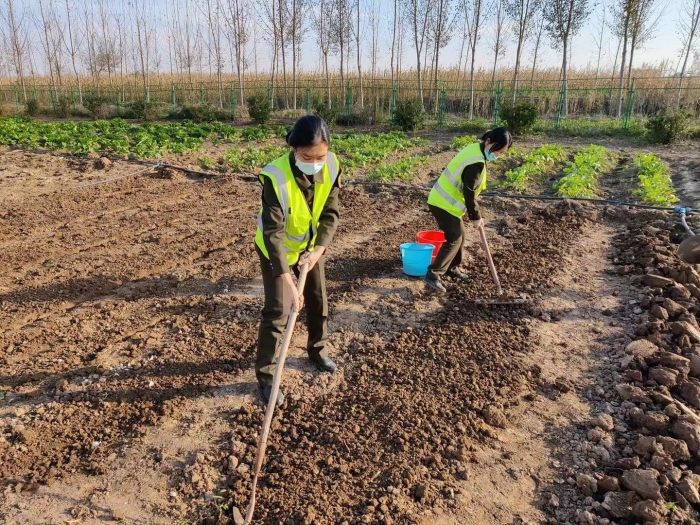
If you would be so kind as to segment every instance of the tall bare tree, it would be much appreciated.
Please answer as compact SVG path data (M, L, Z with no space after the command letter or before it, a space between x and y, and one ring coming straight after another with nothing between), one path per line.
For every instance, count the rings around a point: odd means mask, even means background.
M658 5L656 0L637 0L636 7L631 20L630 33L630 55L628 68L627 83L628 90L631 80L633 63L635 50L637 49L653 37L661 17L662 9L657 9Z
M379 45L381 13L381 3L376 0L371 0L370 6L369 23L371 31L370 51L371 63L371 78L375 80L377 67Z
M229 41L234 50L234 56L231 58L235 59L237 77L239 85L239 91L241 103L245 99L244 80L246 65L246 46L250 38L250 21L251 17L248 3L244 0L226 0L226 16L224 18L228 28L228 34Z
M536 36L535 47L533 51L533 61L532 65L530 83L531 97L531 101L534 101L534 81L537 64L538 54L546 26L546 20L541 14L541 7L536 14L535 31Z
M532 29L533 16L538 12L539 5L541 0L505 0L505 9L514 26L514 39L517 45L516 50L514 71L512 87L513 95L513 103L515 103L517 94L518 82L522 52L526 40Z
M14 70L22 90L25 103L27 99L27 94L25 78L25 61L28 48L28 36L26 28L24 12L19 13L15 0L5 0L6 10L4 14L7 35L6 40L10 49L10 55Z
M433 0L404 0L406 4L406 14L413 33L414 46L416 53L416 62L418 89L420 101L424 100L422 69L423 64L421 55L428 40L428 24L434 15L434 7L435 5Z
M599 74L600 74L601 62L603 54L603 50L607 42L606 39L607 19L607 5L603 3L597 15L595 31L592 35L593 36L597 52L596 70L594 84L594 89L597 87Z
M434 88L437 96L440 51L448 45L453 37L455 26L455 22L454 5L453 0L434 0L435 15L430 26L429 40L433 45L433 63L432 61ZM437 103L434 109L438 109Z
M42 36L41 41L42 52L44 53L49 70L51 86L61 85L60 52L60 36L58 33L58 23L53 0L38 0L39 14L35 21L36 28Z
M307 0L290 0L289 30L292 48L292 71L293 93L293 109L297 109L297 78L299 66L298 65L301 45L309 28L305 23L309 7Z
M506 49L503 40L503 35L505 27L505 17L504 0L495 0L494 5L494 20L491 47L494 53L494 58L491 82L492 90L495 83L495 79L497 67L498 59L505 54Z
M399 0L394 0L393 3L392 33L391 60L390 66L391 68L391 75L392 87L395 80L395 58L397 45L398 27L400 22L399 17Z
M81 77L78 70L77 62L82 46L84 36L84 32L80 33L75 26L74 20L73 9L70 0L65 0L66 26L62 34L63 43L66 50L70 57L73 70L75 76L78 89L79 102L82 104L82 88Z
M472 119L474 115L475 62L477 45L481 37L480 26L486 19L488 15L485 11L484 0L463 0L463 9L468 10L472 13L468 22L469 49L471 57L470 74L470 91L469 118Z
M363 86L361 51L362 47L361 42L364 37L365 32L364 27L361 23L361 9L363 4L361 0L355 0L355 6L356 24L354 25L353 32L356 44L356 61L360 92L360 107L364 109L364 84Z
M621 118L622 112L622 106L626 59L627 56L628 44L630 40L631 27L635 10L640 0L619 0L614 9L614 14L617 21L615 27L615 31L621 42L622 50L620 65L619 83L616 115Z
M578 34L591 12L589 0L549 0L545 3L543 14L547 23L546 28L556 48L562 49L562 80L566 85L568 69L569 48L572 37ZM564 116L568 115L568 94L565 88L563 94L562 107Z
M700 0L687 0L682 7L682 15L679 21L679 30L682 36L682 47L679 54L682 59L682 66L679 75L679 80L677 100L677 106L680 106L681 97L684 77L686 72L690 55L695 49L697 45L697 39L700 32ZM696 56L695 62L700 66L700 62Z
M331 84L330 79L329 56L332 51L336 40L332 38L330 31L330 19L334 18L336 4L331 0L320 0L318 9L312 9L312 20L316 35L316 40L323 57L323 69L326 82L326 106L329 111L332 107Z

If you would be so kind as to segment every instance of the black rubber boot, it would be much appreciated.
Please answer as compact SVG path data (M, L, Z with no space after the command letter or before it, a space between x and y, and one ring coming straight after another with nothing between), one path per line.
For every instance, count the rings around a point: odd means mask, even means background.
M310 358L311 361L316 365L319 370L327 372L334 373L337 371L337 366L333 360L327 357L322 357L318 357Z
M266 405L269 403L270 396L272 389L272 385L268 385L264 386L261 385L261 394ZM284 394L281 388L278 390L276 404L279 408L283 404L284 400Z

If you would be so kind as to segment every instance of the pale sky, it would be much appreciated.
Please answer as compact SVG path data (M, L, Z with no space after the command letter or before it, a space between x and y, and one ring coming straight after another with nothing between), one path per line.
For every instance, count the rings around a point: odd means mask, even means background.
M170 68L169 46L166 35L171 31L173 11L180 21L187 19L201 26L201 34L208 40L210 34L205 18L207 1L213 5L220 1L225 4L230 0L139 0L136 4L145 6L149 26L157 38L156 48L160 56L160 70L167 73ZM660 20L653 37L635 52L634 66L639 67L646 63L655 65L670 59L670 73L675 71L681 46L678 25L683 5L697 0L656 0ZM363 71L370 71L370 14L373 6L379 11L380 21L378 75L389 69L391 49L391 24L390 17L393 13L393 0L360 0L363 14ZM612 0L600 0L584 27L572 42L571 66L595 68L597 57L596 34L600 27L603 13L608 24L612 23ZM31 63L39 74L46 73L45 56L41 49L37 0L15 0L18 17L22 22L31 42ZM99 5L107 5L109 10L123 16L131 34L135 35L134 0L70 0L75 7L77 32L83 31L83 36L77 35L77 42L85 42L83 6L93 7L96 14ZM253 7L250 20L257 25L256 36L259 42L257 53L258 72L269 72L272 54L269 40L263 41L265 30L260 21L264 15L264 9ZM491 71L494 56L491 45L495 26L492 16L481 25L481 37L477 50L476 67ZM301 50L300 74L322 72L319 52L314 32L310 29ZM561 52L552 48L549 40L545 37L540 47L537 67L558 70L561 64ZM450 44L440 52L441 68L457 65L462 39L460 26ZM618 44L608 27L605 32L601 70L611 70ZM503 39L506 51L499 60L499 69L515 65L515 47L512 30L506 26ZM404 71L415 66L415 52L410 32L407 30L404 43L402 65ZM526 43L522 56L522 71L530 70L535 39L533 35ZM225 72L234 71L228 44L223 40ZM0 4L0 37L8 34L4 10L7 4ZM351 76L356 74L356 50L352 45L349 51ZM78 64L83 73L87 72L86 61L87 52L83 48L79 53ZM57 1L56 6L58 19L65 26L65 4ZM254 70L253 47L249 42L247 49L250 71ZM131 55L128 66L131 73L138 65L135 55ZM10 53L6 51L4 70L11 72ZM339 58L335 56L330 59L331 68L337 70L339 66ZM111 32L115 33L117 16L111 16L107 23L112 25ZM272 0L248 0L251 6L268 3ZM103 30L99 20L94 27L97 35ZM287 50L288 66L291 71L291 51ZM175 32L174 39L182 39L182 30ZM220 18L224 31L226 18ZM311 0L317 7L320 0ZM64 62L68 61L64 47ZM310 25L312 17L308 14L307 19ZM209 68L206 64L202 69L208 72ZM497 0L485 0L490 4ZM0 67L4 59L0 55Z

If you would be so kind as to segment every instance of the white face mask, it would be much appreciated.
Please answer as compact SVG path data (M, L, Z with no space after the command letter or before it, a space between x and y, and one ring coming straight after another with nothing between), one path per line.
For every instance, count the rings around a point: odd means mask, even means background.
M295 157L296 164L300 171L305 174L310 176L314 175L323 169L325 162L316 162L312 163L304 162L300 161L299 159Z

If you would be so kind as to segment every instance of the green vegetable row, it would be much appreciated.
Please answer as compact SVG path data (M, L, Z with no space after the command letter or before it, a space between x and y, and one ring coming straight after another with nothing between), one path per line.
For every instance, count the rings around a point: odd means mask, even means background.
M565 175L553 185L559 196L568 198L577 197L592 198L596 196L598 188L598 178L612 169L613 165L612 157L604 147L595 145L589 145L574 156L573 162L568 163L564 170Z

